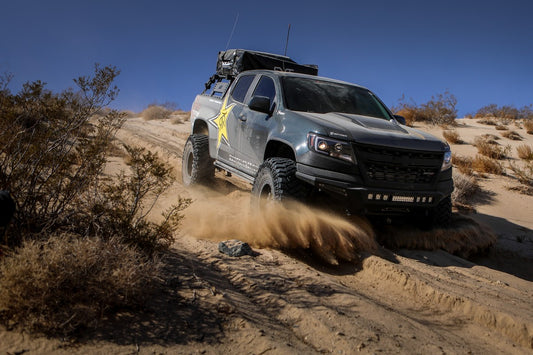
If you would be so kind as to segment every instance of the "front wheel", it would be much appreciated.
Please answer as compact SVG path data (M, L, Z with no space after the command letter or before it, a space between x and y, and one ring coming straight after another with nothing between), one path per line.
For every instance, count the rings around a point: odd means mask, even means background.
M294 161L289 158L268 158L264 163L260 165L259 169L252 188L252 206L259 210L263 209L265 205L275 201L283 202L289 199L298 200L303 200L307 195L309 191L309 187L303 182L296 178L296 165Z
M205 182L214 176L214 168L213 161L209 154L209 141L207 135L198 134L194 134L189 136L184 148L182 159L182 179L185 186L203 183Z
M452 213L452 205L451 196L448 196L439 202L439 203L430 213L430 223L434 226L440 227L444 227L448 225L450 221Z

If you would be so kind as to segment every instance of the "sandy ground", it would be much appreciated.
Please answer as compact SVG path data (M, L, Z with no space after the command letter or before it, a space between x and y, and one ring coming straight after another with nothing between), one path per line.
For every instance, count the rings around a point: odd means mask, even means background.
M161 287L141 314L122 314L111 320L101 330L88 332L83 339L73 342L62 339L48 339L7 331L0 331L0 354L45 353L190 354L310 354L319 353L498 354L503 353L532 354L533 347L533 198L507 189L518 184L512 176L487 176L480 181L483 191L473 202L476 211L465 216L454 215L455 226L446 230L420 231L405 226L401 228L372 226L358 218L346 219L297 205L265 217L254 216L248 212L250 185L217 173L217 178L209 188L185 189L178 180L157 204L155 215L177 200L178 196L193 198L194 203L187 209L183 227L173 249L163 258L166 274ZM190 128L188 123L176 125L160 121L144 121L136 118L128 120L118 135L119 141L156 151L176 168L176 174L180 177L182 149ZM465 143L451 146L453 151L462 155L473 155L477 151L471 144L475 136L486 133L499 134L492 126L484 126L471 119L461 120L457 129ZM258 255L232 258L218 252L217 241L235 238L249 242ZM533 144L533 136L511 125L524 139L521 143L502 138L500 144ZM123 166L120 158L113 158L108 166L110 173ZM421 127L441 137L442 127ZM478 254L492 239L496 240L493 248Z

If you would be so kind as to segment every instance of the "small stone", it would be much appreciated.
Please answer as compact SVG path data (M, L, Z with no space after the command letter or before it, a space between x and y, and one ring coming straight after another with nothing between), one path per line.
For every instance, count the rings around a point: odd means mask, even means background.
M254 253L250 246L246 243L238 240L231 240L227 241L218 243L218 248L219 252L220 252L233 257L240 257L245 255L249 255L254 256Z

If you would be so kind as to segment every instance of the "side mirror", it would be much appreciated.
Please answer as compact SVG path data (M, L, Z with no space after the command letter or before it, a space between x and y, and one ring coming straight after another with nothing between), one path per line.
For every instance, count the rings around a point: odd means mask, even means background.
M270 115L272 114L270 99L268 97L262 96L253 96L249 102L248 105L250 109L256 111L264 113Z
M405 117L398 115L394 115L394 117L398 123L403 124L401 125L406 125L406 121Z

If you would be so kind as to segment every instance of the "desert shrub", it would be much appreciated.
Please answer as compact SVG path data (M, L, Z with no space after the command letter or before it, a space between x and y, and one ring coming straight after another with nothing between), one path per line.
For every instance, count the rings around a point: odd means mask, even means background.
M533 185L533 163L530 162L523 167L525 168L521 168L513 163L509 163L509 167L513 172L518 180L523 184L527 186L532 187Z
M83 207L80 226L76 232L85 235L95 235L105 238L113 237L118 238L125 243L139 248L149 254L169 247L174 240L174 233L183 217L180 212L190 204L190 200L178 197L176 203L163 213L162 221L158 223L148 221L146 217L150 213L159 197L173 182L172 168L160 160L157 155L142 148L124 146L130 158L126 162L130 169L129 173L122 171L113 179L103 182L100 189L96 189Z
M526 160L528 161L533 160L533 148L530 146L525 144L521 144L516 148L518 156L521 159Z
M467 175L469 176L473 174L473 158L470 157L453 154L452 156L452 160L454 167L456 167L462 174Z
M518 141L522 140L522 137L517 132L513 131L505 131L507 132L502 132L501 135L506 138L513 140L517 140Z
M505 158L508 148L503 148L497 144L488 140L483 137L476 137L474 141L474 145L477 149L479 153L487 157L494 159L501 159Z
M150 105L140 113L141 117L145 120L162 120L170 118L172 111L164 107L156 105Z
M509 129L506 125L498 124L495 127L496 130L504 131Z
M123 117L128 118L133 118L141 116L140 114L133 112L135 111L127 110L122 110L121 113Z
M153 260L114 239L85 238L81 239L76 236L61 235L52 237L47 241L27 241L11 255L2 259L0 263L0 318L5 325L13 324L29 330L51 334L68 334L83 327L94 327L104 318L118 308L136 307L146 299L159 271L158 262Z
M457 103L455 96L447 91L432 97L429 101L421 105L411 102L406 102L404 97L400 98L398 107L394 107L392 110L397 114L405 117L408 124L411 125L417 121L427 122L433 124L438 124L455 125L455 120L457 117L457 111L456 107Z
M501 139L500 138L499 136L492 134L484 134L480 136L488 142L492 144L498 144L497 140Z
M489 125L493 126L497 126L498 124L494 118L482 118L484 119L479 119L477 122L481 124Z
M190 112L186 112L179 110L173 112L170 119L172 124L181 124L189 120L190 118Z
M462 141L457 131L453 130L444 130L443 133L442 133L447 142L454 144L458 144L462 143Z
M452 199L453 203L457 205L468 206L470 205L469 201L480 189L476 179L474 176L469 176L465 175L460 172L454 170L453 173L454 186L454 190L452 194Z
M527 119L529 120L525 120L523 125L526 130L527 133L529 134L533 134L533 119Z
M123 117L115 110L107 110L105 115L101 116L102 109L116 97L118 89L111 84L119 72L115 67L101 67L96 64L94 75L80 77L74 80L78 87L77 91L70 89L57 94L47 90L41 81L26 83L17 95L7 89L7 80L4 75L0 80L0 109L0 187L10 191L17 205L13 226L7 236L10 243L15 244L19 242L23 234L27 237L72 224L69 216L77 213L76 203L79 199L98 178L106 161L107 150L116 132L123 123Z
M500 163L496 160L479 154L472 160L472 168L476 171L482 173L488 173L492 174L501 175L504 173L504 169Z

